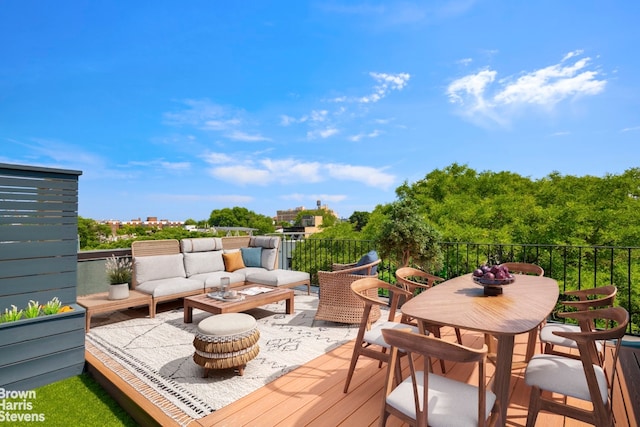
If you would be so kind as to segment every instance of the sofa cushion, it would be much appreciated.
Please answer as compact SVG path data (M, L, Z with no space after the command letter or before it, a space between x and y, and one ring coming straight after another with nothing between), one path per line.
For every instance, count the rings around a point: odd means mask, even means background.
M180 241L181 247L181 251L184 253L201 252L219 250L223 250L222 243L222 238L189 238L187 239L183 239Z
M260 247L268 249L275 248L276 250L279 246L280 238L275 236L251 236L249 246L252 247Z
M180 277L186 278L186 274L183 261L183 253L178 254L164 255L158 255L142 257L136 257L134 260L134 269L136 277L136 283L139 284L152 280Z
M269 270L273 270L277 268L276 263L278 252L278 248L273 248L267 249L263 248L261 255L261 267Z
M156 280L149 280L136 287L136 290L142 292L152 295L154 298L168 296L188 292L204 291L204 285L201 281L180 277L169 278Z
M271 286L286 286L295 283L308 283L310 280L310 276L307 272L277 269L276 270L251 273L247 274L247 282Z
M226 271L232 272L245 267L242 257L241 251L234 251L236 252L223 253L223 258Z
M363 256L361 258L356 264L356 266L361 266L369 264L378 260L379 258L377 253L374 249ZM354 271L353 274L362 275L367 275L368 273L366 269L358 271ZM371 274L373 275L377 273L377 265L372 267Z
M184 258L185 269L187 277L190 277L196 274L213 272L216 271L224 271L225 267L221 250L214 251L185 253Z
M217 272L205 273L192 276L191 278L199 280L203 282L205 288L209 288L220 287L220 279L223 277L228 277L230 280L230 285L231 287L244 285L245 281L245 276L242 272L242 270L236 270L235 272L219 271Z
M246 248L242 247L241 251L243 262L246 267L261 267L261 261L262 247L250 247Z

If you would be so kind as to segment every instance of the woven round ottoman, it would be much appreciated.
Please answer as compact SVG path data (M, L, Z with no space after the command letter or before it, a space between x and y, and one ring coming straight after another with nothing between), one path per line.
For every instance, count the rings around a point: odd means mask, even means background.
M208 377L210 369L225 369L237 367L239 375L243 375L246 363L256 357L259 352L258 340L260 335L256 320L250 315L242 313L227 313L212 316L205 319L199 323L193 343L195 348L193 358L196 363L204 368L204 378Z

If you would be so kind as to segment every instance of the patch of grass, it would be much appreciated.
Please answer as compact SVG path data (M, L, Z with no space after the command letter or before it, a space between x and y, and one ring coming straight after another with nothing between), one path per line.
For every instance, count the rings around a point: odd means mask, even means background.
M31 409L22 410L18 407L10 411L4 410L5 416L8 411L14 414L41 414L46 419L41 422L12 420L9 425L18 426L31 426L35 425L62 426L137 426L136 422L116 403L100 385L86 373L60 381L35 389L35 399L4 399L6 408L6 402L25 402L30 403ZM0 416L2 413L2 408L0 408Z

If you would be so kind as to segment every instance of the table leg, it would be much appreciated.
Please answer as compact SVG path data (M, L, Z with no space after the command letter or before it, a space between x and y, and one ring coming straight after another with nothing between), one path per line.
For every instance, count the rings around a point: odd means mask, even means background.
M293 314L294 312L294 297L292 296L286 300L286 313L289 314Z
M92 314L89 309L86 309L85 313L86 319L86 325L85 332L88 333L90 329L91 318L91 314Z
M514 335L500 335L498 339L497 359L495 375L495 381L493 386L493 390L497 397L500 403L500 425L505 427L507 410L509 403L509 397L511 373L514 345Z
M183 312L184 310L184 323L192 323L192 319L193 307L187 305L187 304L185 301Z

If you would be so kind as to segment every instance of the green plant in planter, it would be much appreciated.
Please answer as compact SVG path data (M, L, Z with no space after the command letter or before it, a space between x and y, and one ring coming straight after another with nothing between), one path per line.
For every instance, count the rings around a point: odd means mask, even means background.
M127 258L120 258L113 255L106 260L106 271L110 285L129 283L131 282L132 272L132 266L131 261Z
M40 307L38 302L36 301L30 300L26 309L25 310L25 317L28 318L34 318L39 316L40 314Z
M61 303L57 297L54 297L54 298L45 304L42 308L42 312L46 315L56 314L60 311L62 307Z
M0 323L7 322L11 322L19 320L22 316L23 314L23 310L18 310L16 305L11 305L11 310L7 309L5 309L5 313L0 316Z

